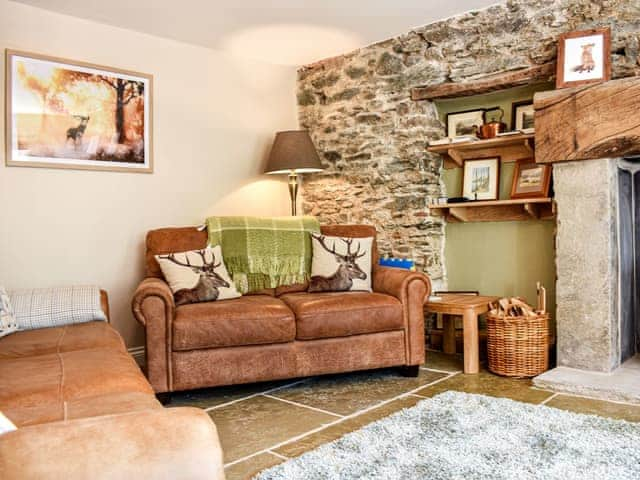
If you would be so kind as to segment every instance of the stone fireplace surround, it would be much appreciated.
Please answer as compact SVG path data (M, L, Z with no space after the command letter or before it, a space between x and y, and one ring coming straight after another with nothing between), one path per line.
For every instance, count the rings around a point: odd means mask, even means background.
M608 158L594 160L558 163L554 165L554 186L557 209L556 257L557 275L556 291L557 359L558 367L536 378L534 382L537 386L610 399L640 403L640 361L635 354L638 350L639 328L637 303L634 273L637 259L634 251L635 237L639 230L634 221L640 199L634 200L633 185L640 177L632 175L640 169L640 162Z

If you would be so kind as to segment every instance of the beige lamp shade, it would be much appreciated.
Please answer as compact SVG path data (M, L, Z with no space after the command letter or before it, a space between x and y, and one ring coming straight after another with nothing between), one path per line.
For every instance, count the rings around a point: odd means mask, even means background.
M265 169L265 173L270 174L281 174L318 172L323 170L319 157L311 139L307 131L303 130L287 131L277 132L270 154L268 163Z

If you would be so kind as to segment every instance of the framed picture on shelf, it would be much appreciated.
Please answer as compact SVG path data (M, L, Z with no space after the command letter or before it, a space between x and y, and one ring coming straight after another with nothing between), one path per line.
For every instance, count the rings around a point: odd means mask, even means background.
M447 138L454 138L469 135L475 135L477 127L481 126L485 120L485 113L488 109L475 109L472 110L448 113L446 116L446 122Z
M496 157L473 159L465 160L463 168L463 180L462 195L472 200L498 200L499 190L500 157Z
M538 164L531 160L522 160L517 162L515 166L510 197L513 199L526 198L535 198L548 197L551 178L551 165L546 165Z
M151 173L153 169L152 148L152 76L146 74L31 53L6 50L6 165L16 166Z
M577 86L608 81L611 77L611 33L609 28L595 29L566 33L559 36L556 87L560 88Z
M512 105L511 129L514 131L534 128L534 111L533 102L529 100L524 101L514 102Z

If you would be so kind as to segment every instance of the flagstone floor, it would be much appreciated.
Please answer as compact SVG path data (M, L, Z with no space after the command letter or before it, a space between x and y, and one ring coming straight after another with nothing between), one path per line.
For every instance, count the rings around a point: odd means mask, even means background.
M206 410L217 426L225 455L225 469L228 480L249 479L259 471L296 456L397 411L414 405L423 399L450 390L504 397L519 401L550 406L562 409L640 422L640 405L617 403L551 392L535 388L529 380L510 379L496 376L484 370L476 375L463 375L461 357L428 351L427 360L417 378L404 378L392 369L308 378L296 380L200 390L175 394L170 406L196 406Z

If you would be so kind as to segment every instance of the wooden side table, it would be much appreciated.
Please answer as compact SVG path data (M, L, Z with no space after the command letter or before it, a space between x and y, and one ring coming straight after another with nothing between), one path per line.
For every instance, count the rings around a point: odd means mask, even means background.
M479 347L478 316L488 312L490 302L496 301L500 297L454 294L440 294L441 300L429 301L425 304L425 308L430 312L463 317L464 369L464 373L479 373ZM444 352L450 352L453 344L453 352L455 352L455 324L453 318L445 319L443 345Z

